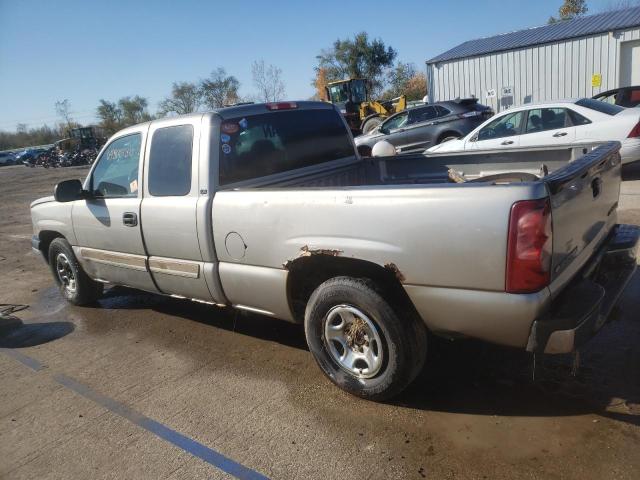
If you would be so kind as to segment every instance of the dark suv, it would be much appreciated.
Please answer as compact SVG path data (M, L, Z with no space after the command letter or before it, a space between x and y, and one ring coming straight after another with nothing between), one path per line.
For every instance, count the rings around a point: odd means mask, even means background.
M371 133L356 137L355 142L361 155L369 156L372 148L378 141L385 140L392 144L399 153L422 151L442 142L463 137L494 114L491 108L477 103L478 99L470 98L422 105L405 110L390 117Z

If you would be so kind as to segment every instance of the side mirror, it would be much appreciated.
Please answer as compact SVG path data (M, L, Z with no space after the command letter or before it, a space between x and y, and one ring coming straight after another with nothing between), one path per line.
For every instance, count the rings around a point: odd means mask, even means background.
M469 140L471 142L476 142L478 139L478 133L474 134Z
M60 182L55 186L54 193L55 200L58 202L68 202L84 198L82 183L77 179L73 179Z

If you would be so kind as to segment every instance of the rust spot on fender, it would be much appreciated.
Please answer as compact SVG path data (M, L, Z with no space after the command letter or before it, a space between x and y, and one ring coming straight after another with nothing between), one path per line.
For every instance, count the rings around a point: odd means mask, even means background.
M392 272L398 280L398 281L402 282L406 279L402 273L399 269L395 263L389 262L384 265L384 267Z
M293 261L297 259L299 258L308 257L316 255L320 255L337 256L341 255L344 251L337 249L326 249L316 248L318 249L311 248L307 245L305 245L300 248L300 252L296 258L296 259L290 259L283 263L283 268L288 269Z

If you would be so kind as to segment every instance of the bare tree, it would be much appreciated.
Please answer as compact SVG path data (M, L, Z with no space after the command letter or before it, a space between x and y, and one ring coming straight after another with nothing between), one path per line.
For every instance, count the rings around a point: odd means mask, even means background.
M179 115L191 113L197 111L201 104L201 92L196 84L187 82L175 82L172 86L172 92L171 96L166 98L160 102L159 107L160 113L164 115L171 113L175 113Z
M202 102L205 106L211 109L219 108L226 105L238 102L238 91L240 84L238 80L233 75L227 75L225 69L221 67L213 71L208 79L203 80L200 85L200 90Z
M55 102L55 106L56 114L60 117L64 124L66 124L67 129L71 129L73 122L70 111L71 107L70 103L68 99L60 100Z
M257 88L260 101L267 102L274 102L282 99L285 95L285 85L281 78L282 70L274 65L266 65L263 59L252 63L252 74L254 86Z

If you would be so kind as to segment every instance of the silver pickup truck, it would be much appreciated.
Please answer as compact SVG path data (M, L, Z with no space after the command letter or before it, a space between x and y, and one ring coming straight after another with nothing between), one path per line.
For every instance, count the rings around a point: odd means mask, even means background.
M212 112L157 120L124 129L107 142L84 182L70 180L57 184L54 196L32 202L33 248L44 256L65 299L79 305L97 300L106 283L255 312L304 325L308 345L320 368L333 382L350 393L379 401L397 394L413 380L425 363L428 334L474 338L540 353L570 353L601 327L636 266L637 227L615 224L621 178L619 144L495 153L359 158L345 120L332 105L316 102L286 102L232 107Z

